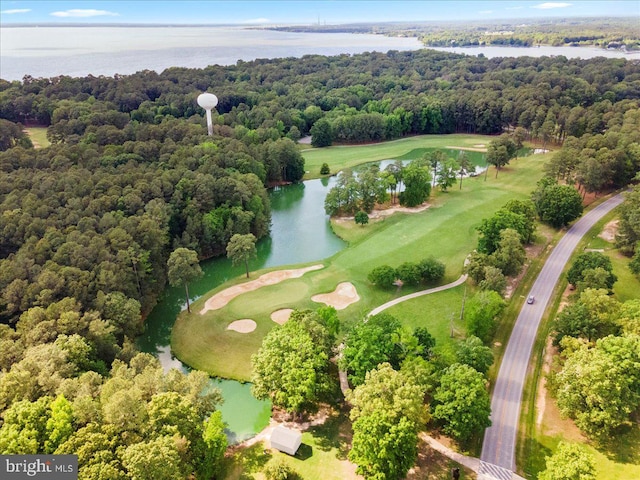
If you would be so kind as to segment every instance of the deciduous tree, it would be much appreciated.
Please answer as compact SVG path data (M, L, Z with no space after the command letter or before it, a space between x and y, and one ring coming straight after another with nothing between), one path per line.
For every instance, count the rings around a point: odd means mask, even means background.
M490 341L494 331L496 318L502 311L505 305L504 301L498 293L494 291L484 291L476 294L469 300L465 309L465 319L469 334L474 335L486 342Z
M180 247L172 252L167 263L168 269L168 278L171 285L174 286L184 285L186 295L187 307L188 312L190 313L190 303L188 287L188 283L201 277L203 273L199 265L197 254L195 251Z
M537 476L539 480L596 480L595 459L585 448L578 444L573 444L562 441L558 444L556 451L550 456L546 458L546 469Z
M317 319L314 312L305 311L291 317L284 325L273 328L266 336L258 353L252 356L253 374L253 383L252 392L259 399L269 398L274 404L294 413L298 413L314 404L331 389L331 380L329 374L329 361L332 343L327 330Z
M240 263L244 263L246 271L246 277L249 278L249 261L257 256L256 243L256 237L250 233L244 235L236 234L231 238L227 246L227 254L228 258L231 258L233 264L236 265Z
M474 435L480 433L492 423L489 418L491 411L490 400L484 375L467 365L455 364L446 369L441 378L440 384L434 395L433 419L442 425L444 432L461 442L466 442Z

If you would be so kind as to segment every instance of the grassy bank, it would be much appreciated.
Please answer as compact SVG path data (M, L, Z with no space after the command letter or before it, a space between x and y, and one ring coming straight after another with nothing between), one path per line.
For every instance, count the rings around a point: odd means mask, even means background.
M350 246L323 262L324 269L307 273L302 277L244 294L231 301L226 307L202 315L198 313L209 294L195 302L192 314L181 313L174 327L172 337L172 350L184 363L215 375L242 380L250 380L250 358L258 349L266 333L276 324L269 317L273 311L283 308L316 308L320 305L310 300L312 294L332 292L340 282L348 281L354 284L360 297L358 302L339 312L344 325L359 321L373 308L394 298L415 291L410 288L389 291L376 288L367 281L367 276L373 267L387 263L395 267L406 261L418 261L428 256L433 256L446 264L447 269L443 284L456 279L461 275L464 257L476 247L477 235L475 228L482 219L491 215L511 198L526 199L542 172L541 165L548 155L536 155L514 161L495 179L493 175L466 179L462 190L454 189L446 193L437 193L432 196L430 208L420 213L397 213L363 227L333 226L338 233L345 233ZM415 308L431 300L415 300L397 307L398 311L391 311L409 328L423 323L430 326L441 342L448 338L451 302L459 309L461 290L455 290L448 295L438 296L437 304L420 311L431 313L416 320ZM242 334L225 330L230 321L252 318L258 325L254 333ZM482 143L476 137L464 136L465 145ZM330 160L334 156L330 150L323 149L324 156L317 161ZM446 145L454 143L453 136L447 136ZM253 272L251 278L255 278L262 272ZM358 147L375 151L377 147Z

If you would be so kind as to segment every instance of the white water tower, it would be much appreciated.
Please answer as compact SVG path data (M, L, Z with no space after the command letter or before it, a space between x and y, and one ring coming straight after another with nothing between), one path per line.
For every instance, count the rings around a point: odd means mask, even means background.
M198 96L197 101L199 106L206 110L206 114L208 130L208 135L211 136L213 135L213 129L211 111L218 103L218 98L214 94L208 93L203 93Z

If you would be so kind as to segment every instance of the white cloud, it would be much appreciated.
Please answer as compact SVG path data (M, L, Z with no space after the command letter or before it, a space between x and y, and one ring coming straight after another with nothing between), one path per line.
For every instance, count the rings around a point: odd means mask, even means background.
M52 16L65 18L70 17L82 18L100 16L118 16L120 14L104 10L88 9L69 9L71 10L51 12L53 13L49 14Z
M0 14L10 15L11 14L15 14L26 13L32 11L31 9L8 9L10 10L6 10L0 11Z
M270 20L266 18L257 18L255 19L251 19L243 21L242 23L247 24L261 24L270 23Z
M548 2L540 4L531 7L531 8L542 9L543 9L566 8L572 5L571 3L553 2Z

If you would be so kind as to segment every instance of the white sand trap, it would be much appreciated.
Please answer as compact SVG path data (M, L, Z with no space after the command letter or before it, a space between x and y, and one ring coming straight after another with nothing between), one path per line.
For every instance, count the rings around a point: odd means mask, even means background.
M321 264L308 267L297 269L275 271L264 274L257 279L244 283L230 287L214 295L205 302L205 305L199 314L205 314L207 311L220 309L236 297L244 293L255 290L262 287L276 284L291 278L299 278L307 272L320 269L325 267Z
M293 311L293 309L287 308L286 309L282 309L275 311L271 313L271 319L275 322L281 325L285 323L289 320L290 316Z
M349 282L343 282L338 284L335 290L331 293L315 295L311 298L314 302L323 303L332 306L338 310L346 309L350 305L360 300L359 296L354 285Z
M472 147L449 146L447 146L443 147L447 149L458 150L468 151L479 152L486 152L487 150L484 144L477 144Z
M239 333L248 333L252 332L256 329L257 325L255 321L250 319L244 319L235 321L228 325L227 330L231 330L235 331Z

